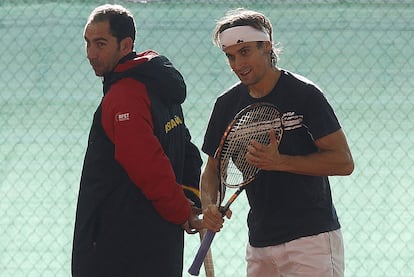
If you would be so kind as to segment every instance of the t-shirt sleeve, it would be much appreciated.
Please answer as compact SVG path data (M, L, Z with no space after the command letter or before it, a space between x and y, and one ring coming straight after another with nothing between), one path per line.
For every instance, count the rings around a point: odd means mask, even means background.
M216 101L211 114L205 134L203 143L202 147L202 151L209 156L214 157L216 151L220 143L221 138L224 132L223 125L223 116L222 109L220 109L220 105L218 101Z
M308 85L309 92L307 95L306 103L307 103L304 116L304 123L308 128L314 140L330 134L340 129L341 127L339 122L332 107L323 93L316 87L312 85Z

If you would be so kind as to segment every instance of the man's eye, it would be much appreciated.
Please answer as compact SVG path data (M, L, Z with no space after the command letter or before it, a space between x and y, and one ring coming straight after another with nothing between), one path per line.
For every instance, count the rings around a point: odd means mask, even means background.
M234 56L230 55L226 55L229 61L233 61L234 60Z
M244 49L242 50L241 51L242 56L243 55L247 55L249 53L249 49Z

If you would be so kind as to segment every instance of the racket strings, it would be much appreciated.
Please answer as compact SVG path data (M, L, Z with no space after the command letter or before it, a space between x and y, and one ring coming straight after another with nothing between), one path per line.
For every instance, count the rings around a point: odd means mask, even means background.
M260 169L248 163L245 157L247 152L247 146L254 140L262 144L269 144L270 140L269 134L272 129L276 131L276 138L280 138L281 120L279 114L273 107L261 106L248 112L235 121L227 136L226 140L223 144L221 162L221 168L226 168L226 170L222 170L222 183L229 187L238 187L251 181Z

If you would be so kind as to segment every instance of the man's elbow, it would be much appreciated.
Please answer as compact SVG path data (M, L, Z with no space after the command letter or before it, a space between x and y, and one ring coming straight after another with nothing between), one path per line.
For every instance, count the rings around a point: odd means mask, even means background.
M347 159L342 168L341 172L342 173L338 175L341 175L346 176L351 175L354 170L355 166L354 162L351 155L349 154Z

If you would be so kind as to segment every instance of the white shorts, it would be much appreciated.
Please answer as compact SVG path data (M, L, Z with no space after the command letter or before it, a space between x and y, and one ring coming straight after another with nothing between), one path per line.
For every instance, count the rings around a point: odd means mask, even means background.
M248 243L246 254L247 268L247 277L337 277L344 277L344 250L341 229L329 232L323 233L314 236L304 237L279 245L260 248L253 247Z

